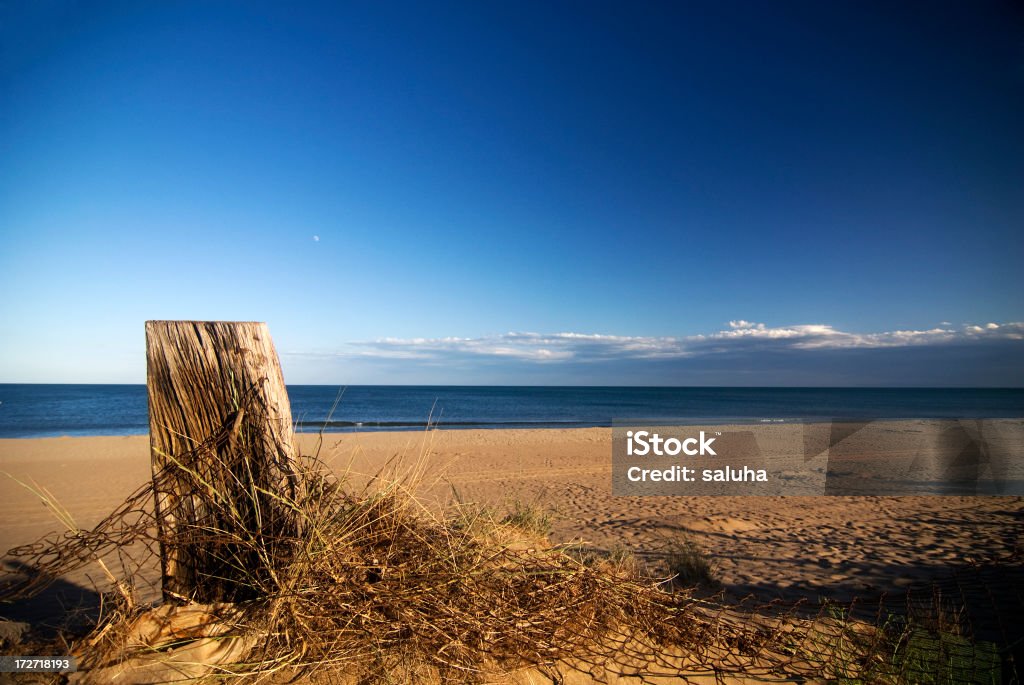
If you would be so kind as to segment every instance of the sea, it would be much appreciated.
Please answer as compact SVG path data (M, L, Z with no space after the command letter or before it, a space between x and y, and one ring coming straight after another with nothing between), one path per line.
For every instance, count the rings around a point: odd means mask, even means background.
M798 388L673 387L372 386L288 385L295 429L302 432L341 432L394 430L421 430L430 426L455 429L538 428L610 426L616 420L644 419L692 422L789 422L843 418L1024 418L1024 389ZM149 430L146 385L0 384L0 438L145 434Z

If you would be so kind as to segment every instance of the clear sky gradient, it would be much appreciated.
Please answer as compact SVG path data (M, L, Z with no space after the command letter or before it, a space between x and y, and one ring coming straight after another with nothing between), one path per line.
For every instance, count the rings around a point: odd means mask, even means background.
M0 382L144 382L143 322L148 319L267 320L291 383L503 383L725 385L1024 385L1024 11L1017 3L715 2L376 3L52 2L3 3L0 20Z

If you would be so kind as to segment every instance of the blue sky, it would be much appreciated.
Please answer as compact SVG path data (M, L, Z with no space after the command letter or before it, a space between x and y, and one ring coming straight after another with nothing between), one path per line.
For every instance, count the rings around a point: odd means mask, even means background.
M38 3L3 4L0 21L0 382L144 382L143 322L148 319L263 320L270 325L289 383L517 383L719 385L1024 385L1024 11L1012 3L377 3Z

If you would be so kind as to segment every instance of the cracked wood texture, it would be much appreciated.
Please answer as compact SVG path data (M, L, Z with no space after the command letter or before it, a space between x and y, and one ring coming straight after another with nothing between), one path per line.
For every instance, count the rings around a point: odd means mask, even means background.
M147 371L151 449L164 598L170 601L238 601L262 595L274 578L274 567L287 562L288 546L297 538L299 524L289 503L300 498L290 406L278 358L265 323L251 322L150 321L146 323Z

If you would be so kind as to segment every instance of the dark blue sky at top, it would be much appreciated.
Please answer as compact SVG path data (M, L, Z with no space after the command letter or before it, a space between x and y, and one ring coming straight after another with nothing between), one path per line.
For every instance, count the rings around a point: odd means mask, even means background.
M0 338L0 380L141 380L142 321L154 318L266 319L298 382L317 382L317 370L287 356L332 355L349 343L384 339L489 338L511 331L681 337L715 333L737 318L778 327L817 324L864 333L1024 321L1024 10L1011 3L301 3L36 3L0 7ZM474 354L430 359L424 377L404 376L400 358L385 368L350 358L324 382L474 381ZM1018 343L982 376L1024 378ZM503 348L487 358L488 382L514 379L520 359L502 367ZM603 382L630 381L605 364ZM728 383L733 363L709 380ZM800 376L812 384L819 357ZM541 379L550 368L530 366Z

